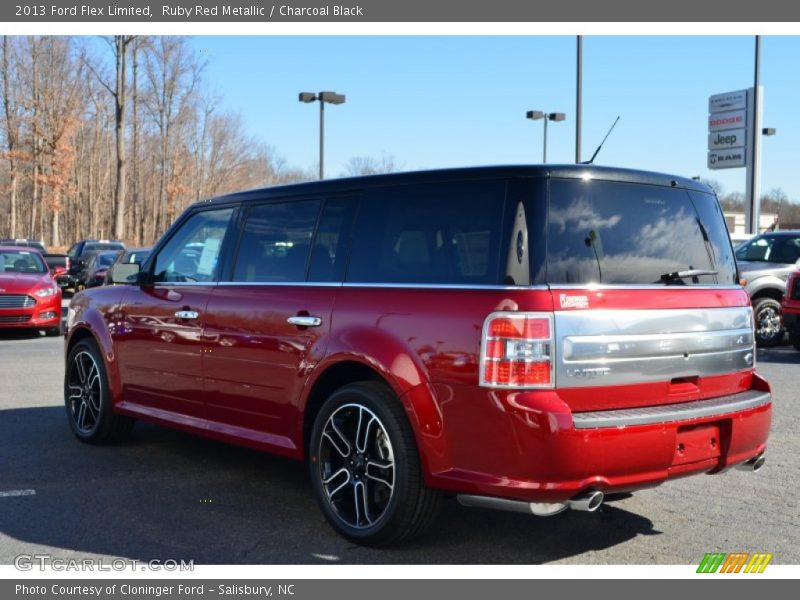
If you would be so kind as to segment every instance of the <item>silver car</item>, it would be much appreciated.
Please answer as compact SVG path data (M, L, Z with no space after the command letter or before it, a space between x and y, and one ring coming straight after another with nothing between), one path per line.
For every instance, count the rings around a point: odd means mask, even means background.
M749 294L754 307L756 336L757 343L761 346L774 346L782 340L784 333L780 317L780 302L785 290L788 276L800 267L800 231L785 231L769 232L755 237L738 247L735 252L740 274L747 282L745 288Z

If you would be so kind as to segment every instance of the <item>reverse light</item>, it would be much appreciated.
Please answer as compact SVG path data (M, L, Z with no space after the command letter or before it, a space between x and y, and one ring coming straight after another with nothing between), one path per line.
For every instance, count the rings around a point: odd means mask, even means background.
M532 313L496 312L488 316L484 324L481 345L480 370L480 386L519 389L526 388L554 388L554 376L551 352L553 341L553 317L551 313Z

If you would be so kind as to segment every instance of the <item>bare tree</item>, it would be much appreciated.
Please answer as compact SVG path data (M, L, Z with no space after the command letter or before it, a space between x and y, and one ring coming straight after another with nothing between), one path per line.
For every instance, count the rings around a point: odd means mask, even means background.
M2 53L2 90L5 124L5 147L4 158L9 162L9 216L8 235L15 238L17 234L17 192L18 180L20 131L23 114L23 108L18 99L19 90L18 69L18 63L9 42L8 36L3 36Z
M352 157L346 164L343 172L343 176L355 176L379 174L396 172L402 170L403 164L398 164L393 156L383 153L380 158L368 157Z

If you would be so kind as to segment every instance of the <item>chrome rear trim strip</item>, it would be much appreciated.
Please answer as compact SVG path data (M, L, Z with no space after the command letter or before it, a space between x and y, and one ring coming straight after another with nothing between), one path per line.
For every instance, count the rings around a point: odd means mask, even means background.
M573 413L573 421L576 429L608 428L661 423L719 416L759 407L771 403L771 393L752 390L737 394L693 402L639 408Z

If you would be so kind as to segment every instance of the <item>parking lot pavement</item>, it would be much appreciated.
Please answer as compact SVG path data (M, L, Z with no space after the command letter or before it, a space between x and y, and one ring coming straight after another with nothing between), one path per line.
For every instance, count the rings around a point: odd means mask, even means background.
M800 382L800 354L788 345L758 352L759 371L772 383L774 395L774 419L765 468L755 475L735 470L719 476L681 479L604 505L597 513L566 512L549 519L463 507L448 499L428 536L397 549L377 550L358 547L335 535L323 520L313 498L305 467L298 463L140 423L130 441L114 447L91 447L74 439L66 423L62 401L63 340L30 334L0 332L0 363L4 374L0 397L0 564L10 564L18 554L45 553L64 559L100 556L140 559L192 559L199 564L279 564L294 563L393 564L529 564L552 563L603 564L697 564L708 551L754 551L774 553L773 563L800 563L800 509L797 498L800 469L800 405L796 400Z

